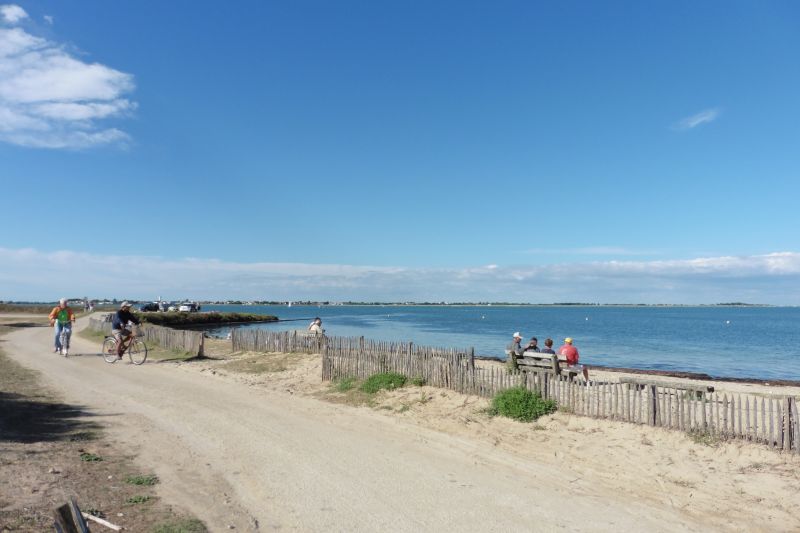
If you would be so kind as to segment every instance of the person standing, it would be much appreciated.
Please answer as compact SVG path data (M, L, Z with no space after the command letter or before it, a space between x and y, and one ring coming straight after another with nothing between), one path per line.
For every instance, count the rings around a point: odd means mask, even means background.
M64 355L68 355L69 345L72 329L72 325L75 320L75 315L71 309L67 304L66 298L61 298L58 305L53 309L49 315L50 325L55 326L54 353L60 352ZM66 331L66 346L62 346L61 339L60 339L62 331Z
M564 339L564 345L560 346L558 353L566 357L567 368L579 370L583 375L586 382L588 383L589 379L588 372L588 368L579 364L579 353L577 349L573 344L573 340L570 336Z

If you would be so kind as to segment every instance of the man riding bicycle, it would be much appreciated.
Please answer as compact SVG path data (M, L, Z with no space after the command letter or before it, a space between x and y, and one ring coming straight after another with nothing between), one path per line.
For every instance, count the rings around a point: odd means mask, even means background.
M129 322L139 325L140 321L130 312L131 304L125 300L120 306L120 310L115 313L112 318L112 333L117 341L117 354L119 359L122 359L122 354L125 348L123 341L132 335L132 332L126 328Z
M68 353L69 347L69 341L71 334L72 328L75 318L73 311L68 307L66 298L59 299L59 305L54 308L49 315L50 325L55 327L55 347L54 352L57 353L61 352L65 357ZM65 337L66 346L62 346L61 339L62 331L66 331L66 339Z

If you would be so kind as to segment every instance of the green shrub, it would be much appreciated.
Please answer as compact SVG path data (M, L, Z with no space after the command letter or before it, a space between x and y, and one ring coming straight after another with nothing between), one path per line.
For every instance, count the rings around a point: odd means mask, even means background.
M360 390L363 392L371 394L383 389L392 390L403 387L405 384L407 379L404 375L396 373L381 373L373 375L369 378L361 385Z
M420 387L426 385L426 379L423 377L419 376L411 378L411 381L412 385Z
M492 414L504 416L520 421L530 422L535 420L544 415L552 412L556 410L556 403L552 400L544 400L538 393L532 392L522 387L518 387L505 390L497 394L493 399L491 410Z
M243 323L256 322L267 322L278 321L277 317L270 315L262 315L247 313L221 313L217 312L201 313L179 312L151 312L149 313L136 313L142 322L168 327L180 327L199 326L211 324Z

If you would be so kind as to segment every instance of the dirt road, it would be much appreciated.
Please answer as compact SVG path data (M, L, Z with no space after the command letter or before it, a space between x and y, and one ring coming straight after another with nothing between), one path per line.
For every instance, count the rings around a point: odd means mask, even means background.
M256 388L207 376L169 364L148 364L138 367L125 363L107 364L97 354L99 346L74 336L70 358L52 354L52 329L28 328L6 336L5 351L21 364L37 370L69 401L88 406L114 437L159 475L161 496L189 510L217 532L232 526L241 531L288 529L310 531L528 531L532 530L649 531L701 530L703 525L692 522L676 508L631 500L629 496L613 492L601 477L576 481L569 468L543 464L531 459L514 460L504 451L411 424L373 410L336 405L301 396Z

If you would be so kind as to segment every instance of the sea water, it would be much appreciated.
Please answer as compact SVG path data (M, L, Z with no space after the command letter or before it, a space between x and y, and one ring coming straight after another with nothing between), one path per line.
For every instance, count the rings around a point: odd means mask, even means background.
M581 363L619 367L698 372L720 377L800 380L800 308L774 307L728 307L500 306L295 306L259 306L207 305L202 309L276 315L282 322L243 326L275 330L305 330L312 319L319 316L328 335L365 337L374 340L413 342L420 345L460 348L474 348L476 355L504 358L504 351L514 332L521 332L525 344L534 335L542 347L546 337L553 338L556 350L567 336L572 337L580 352ZM212 334L224 336L231 328L213 328Z

